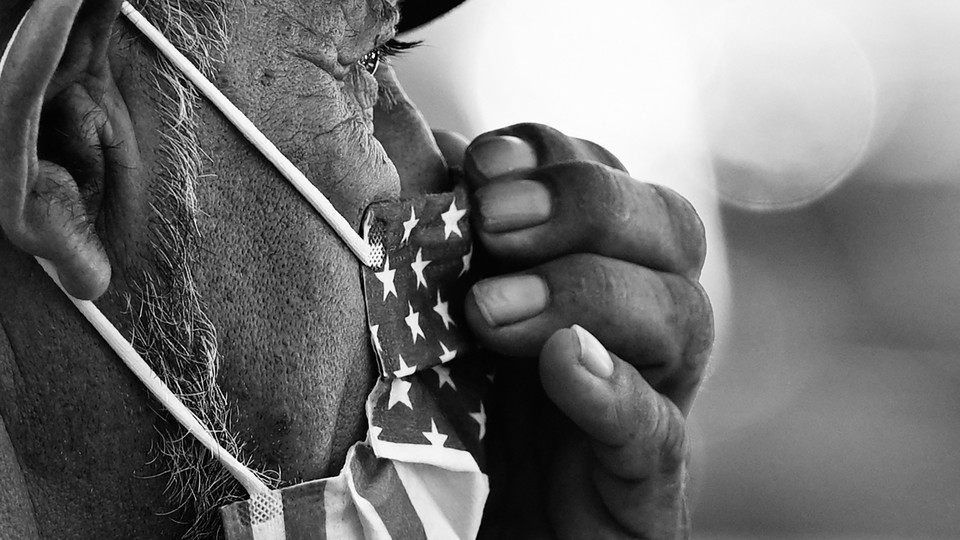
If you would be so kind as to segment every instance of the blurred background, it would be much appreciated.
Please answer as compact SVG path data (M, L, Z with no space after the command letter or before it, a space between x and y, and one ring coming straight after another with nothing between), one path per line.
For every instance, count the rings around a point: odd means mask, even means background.
M439 21L405 38L424 40L423 46L394 62L406 88L434 127L456 129L469 137L516 122L537 121L602 144L619 156L636 178L672 186L695 203L707 226L710 252L703 279L716 307L718 337L709 375L692 414L695 538L712 539L960 539L960 59L960 1L950 0L472 0Z

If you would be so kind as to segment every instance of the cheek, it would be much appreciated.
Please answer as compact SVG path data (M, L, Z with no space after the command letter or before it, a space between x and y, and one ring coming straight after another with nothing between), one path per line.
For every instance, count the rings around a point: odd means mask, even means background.
M197 192L201 209L202 257L197 266L198 282L218 332L222 366L219 380L234 408L238 436L252 449L258 462L279 466L286 478L314 478L326 473L352 441L361 436L363 401L375 374L369 348L358 262L321 218L279 174L233 132L216 112L207 112L203 121L205 150L212 159L211 176L198 183ZM397 172L378 143L360 122L349 117L324 133L293 127L274 141L356 227L363 211L370 201L392 197L398 192Z
M395 168L373 133L373 105L376 99L377 83L366 73L355 68L344 81L339 81L313 66L306 66L307 73L299 72L291 76L292 66L288 65L269 89L249 86L235 93L243 100L238 105L291 162L305 174L349 221L358 224L364 210L370 202L395 196L399 190L399 177ZM277 182L285 182L276 172L271 172Z
M218 330L223 366L218 380L235 408L235 427L241 439L254 449L256 458L269 466L279 467L286 479L299 477L314 478L326 473L328 464L337 458L344 448L338 448L338 425L356 425L363 412L363 399L373 382L374 365L369 353L363 301L355 260L329 234L299 220L290 220L289 225L298 231L270 229L255 231L236 225L234 247L220 246L226 256L205 264L204 295L210 302L211 316Z

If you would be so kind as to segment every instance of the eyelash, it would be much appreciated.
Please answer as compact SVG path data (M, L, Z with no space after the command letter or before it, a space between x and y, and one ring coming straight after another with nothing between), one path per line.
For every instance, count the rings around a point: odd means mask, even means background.
M392 39L366 55L358 61L359 66L367 71L371 74L375 74L381 62L388 58L401 55L420 45L422 42L408 42Z

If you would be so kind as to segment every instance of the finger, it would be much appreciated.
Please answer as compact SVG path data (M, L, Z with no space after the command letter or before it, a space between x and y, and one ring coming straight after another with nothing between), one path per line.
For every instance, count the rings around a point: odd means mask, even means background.
M380 98L374 108L374 134L396 167L400 177L402 195L406 196L447 191L451 188L447 165L430 129L422 115L401 87L393 68L383 64L377 71L376 77L380 88Z
M475 187L479 187L494 179L519 176L538 167L573 161L595 162L624 171L626 170L622 163L606 149L592 142L567 136L557 130L541 124L526 123L516 125L486 133L476 138L467 150L463 168L468 181Z
M624 260L659 270L697 278L702 270L706 251L705 233L702 222L690 203L669 188L637 181L620 170L592 162L570 162L536 169L528 173L525 179L492 182L477 190L475 195L479 208L475 220L480 240L491 254L501 259L524 265L535 264L568 253L594 253Z
M588 436L597 464L591 476L599 496L610 513L624 528L646 537L672 537L685 522L684 487L687 444L683 415L675 405L658 393L628 364L610 354L598 340L580 327L559 331L548 341L540 356L541 379L546 393L562 412Z
M449 168L461 168L465 157L465 153L470 141L463 135L453 131L440 129L434 129L433 135L440 150Z
M541 381L548 396L581 430L595 442L598 456L609 471L624 479L642 480L662 471L669 472L677 468L686 455L686 441L682 414L676 406L657 392L633 367L608 351L597 338L581 327L575 326L559 331L548 340L540 354Z
M521 273L486 279L475 284L465 302L465 315L472 332L484 346L498 353L522 357L536 356L549 337L558 330L578 324L597 334L610 349L639 369L652 384L682 407L686 407L703 373L713 338L713 321L709 300L698 283L673 274L657 272L640 266L601 256L577 254L563 257Z

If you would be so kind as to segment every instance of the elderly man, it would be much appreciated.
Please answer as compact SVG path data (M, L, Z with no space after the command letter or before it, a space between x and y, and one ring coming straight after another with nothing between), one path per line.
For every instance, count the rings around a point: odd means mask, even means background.
M356 258L257 152L118 16L118 0L5 1L0 8L0 42L9 54L0 76L0 422L0 538L206 538L218 534L210 512L235 496L236 488L209 457L174 427L37 265L34 256L50 260L69 294L96 302L228 448L285 485L335 474L351 444L365 437L364 402L376 378ZM686 533L684 416L691 406L712 339L710 307L697 282L704 251L700 221L687 203L668 190L631 180L614 157L596 145L529 124L484 135L467 148L451 136L433 137L386 68L373 79L370 67L395 32L400 9L408 27L450 9L453 3L376 0L276 0L241 3L227 0L160 0L140 6L307 175L356 229L370 202L448 188L447 159L462 164L476 207L473 222L493 275L473 286L463 306L471 329L482 346L503 356L496 396L509 405L490 453L503 459L491 468L491 491L481 537L674 538ZM29 8L27 23L11 38Z

